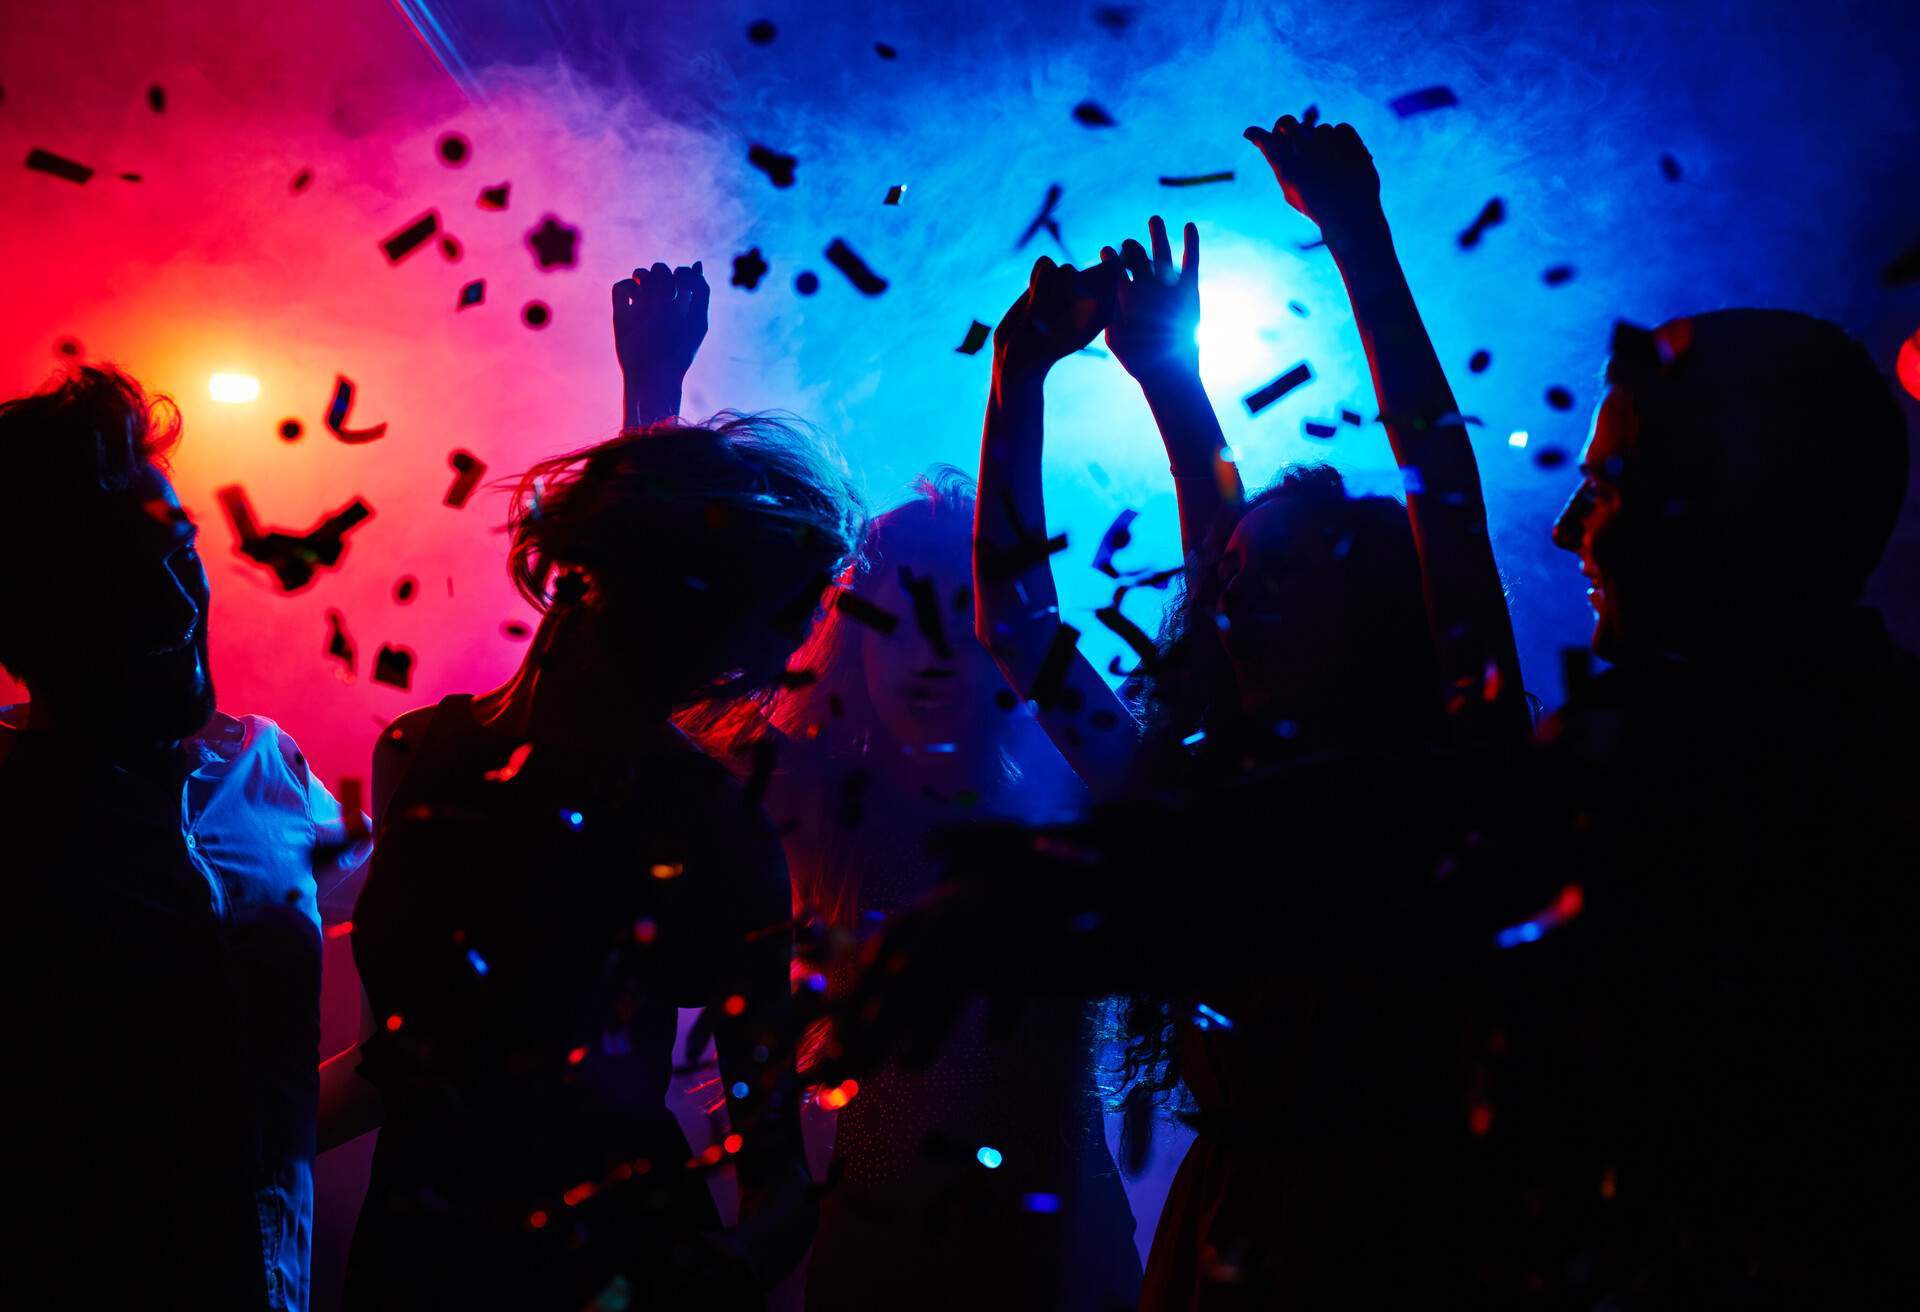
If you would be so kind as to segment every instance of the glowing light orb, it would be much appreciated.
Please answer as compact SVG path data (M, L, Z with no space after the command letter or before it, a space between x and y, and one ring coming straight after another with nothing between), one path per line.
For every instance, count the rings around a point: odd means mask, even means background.
M1916 400L1920 400L1920 330L1916 330L1902 345L1897 355L1896 372L1899 382Z
M976 1157L980 1164L988 1169L996 1169L1002 1164L1003 1158L999 1150L989 1146L983 1146L976 1152Z
M1281 351L1274 328L1284 307L1254 286L1207 278L1201 292L1202 319L1195 333L1204 374L1223 383L1237 383L1271 375Z
M1514 448L1526 448L1530 439L1530 433L1525 430L1516 430L1509 434L1508 445Z
M260 393L260 381L255 377L243 373L214 373L209 380L209 394L214 401L232 404L242 404L255 401Z

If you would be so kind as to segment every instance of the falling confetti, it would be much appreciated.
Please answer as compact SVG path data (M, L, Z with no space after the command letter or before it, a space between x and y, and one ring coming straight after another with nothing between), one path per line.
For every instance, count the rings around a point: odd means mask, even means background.
M485 279L476 279L463 285L459 294L456 309L461 310L482 304L484 300L485 290Z
M1256 415L1313 378L1313 372L1309 363L1302 361L1272 381L1244 398L1244 403L1250 415Z
M346 534L373 515L372 508L358 497L304 534L295 536L282 530L260 531L243 488L231 484L218 490L216 495L226 515L240 554L270 569L284 593L298 592L312 582L318 570L336 568L347 550Z
M978 353L989 339L992 330L987 324L974 320L970 325L961 344L956 348L956 352L965 355L973 355Z
M796 291L803 296L811 296L819 290L819 280L817 275L810 271L804 271L795 277L794 286Z
M1218 183L1232 182L1235 178L1235 170L1223 170L1204 174L1171 176L1163 175L1158 178L1159 185L1166 187L1190 187Z
M835 238L825 250L826 259L845 275L858 291L869 297L883 294L889 285L887 281L876 274L843 239Z
M1469 226L1458 235L1457 242L1462 249L1471 249L1477 246L1486 232L1504 221L1505 217L1504 201L1495 196L1487 202Z
M439 219L437 210L429 210L382 241L380 246L390 264L397 264L415 251L439 230Z
M334 394L326 416L326 426L344 443L358 445L378 440L385 435L388 426L385 421L366 429L347 429L345 423L354 399L355 385L343 375L337 375Z
M556 268L572 268L577 264L580 230L564 223L556 215L546 214L538 225L526 234L526 244L534 255L538 266L543 271L550 271Z
M747 40L756 45L767 45L775 40L777 33L776 25L765 18L751 22L746 30Z
M1454 92L1446 86L1434 86L1399 96L1390 102L1390 107L1399 117L1404 118L1425 112L1456 106L1459 102Z
M731 284L750 290L754 290L770 268L758 246L734 257Z
M442 135L436 143L436 152L442 163L449 167L463 167L469 162L471 151L471 144L465 136L457 132L449 132Z
M327 656L340 662L344 668L343 677L350 682L356 670L356 647L345 626L343 615L338 609L329 608L325 616L328 627L328 635L324 651Z
M1474 352L1470 358L1468 364L1470 372L1477 374L1485 371L1490 365L1492 359L1490 352L1484 349L1479 349Z
M784 189L794 185L797 160L793 156L782 154L758 143L749 146L748 162L767 176L774 187Z
M1542 274L1542 281L1548 286L1561 286L1572 280L1575 275L1575 271L1572 265L1556 265L1544 270Z
M495 211L503 211L508 209L510 185L507 181L496 185L484 188L479 193L476 202L479 208Z
M526 326L532 329L543 329L551 320L551 309L542 301L534 300L526 303L522 308L521 317Z
M302 437L304 430L302 423L296 418L287 418L280 422L277 430L280 437L286 441L295 441Z
M1116 121L1107 110L1094 101L1088 100L1078 103L1071 113L1074 120L1087 127L1098 128L1116 126Z
M443 497L443 505L457 509L463 508L484 475L488 467L486 463L468 451L456 449L448 456L448 463L455 473L455 477Z
M405 690L410 687L415 656L411 649L401 646L383 644L378 650L372 675L374 681ZM478 968L484 975L485 969L483 965Z
M95 169L51 152L36 148L32 148L26 158L25 164L28 169L42 172L78 184L84 184L93 176Z

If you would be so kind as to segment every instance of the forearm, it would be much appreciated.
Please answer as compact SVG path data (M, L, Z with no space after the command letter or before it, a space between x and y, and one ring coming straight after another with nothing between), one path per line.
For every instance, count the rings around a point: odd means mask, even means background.
M357 1072L361 1056L359 1045L355 1045L321 1063L319 1072L317 1151L324 1152L380 1127L383 1117L383 1106L378 1090Z
M1178 369L1141 379L1141 386L1165 446L1175 483L1184 555L1191 560L1222 507L1241 501L1243 490L1236 466L1226 459L1227 446L1216 415L1196 371Z
M682 400L681 384L679 379L668 380L637 378L632 375L623 375L622 428L643 428L679 413Z
M1042 482L1043 374L1015 372L1010 375L996 368L983 427L973 544L976 633L989 648L1049 631L1057 616L1057 592L1045 544L1048 540ZM1027 653L1036 669L1042 652Z

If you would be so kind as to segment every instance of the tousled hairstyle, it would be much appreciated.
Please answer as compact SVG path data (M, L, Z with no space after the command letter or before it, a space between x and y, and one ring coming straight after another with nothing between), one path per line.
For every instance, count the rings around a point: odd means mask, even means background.
M165 467L167 456L180 438L181 422L177 406L165 395L149 395L133 377L110 365L81 365L52 387L0 403L0 465L15 491L0 526L0 605L8 611L8 622L0 627L0 665L30 683L32 618L19 611L23 563L38 560L37 548L56 532L89 522L88 503L125 491L145 466Z
M672 702L723 701L764 693L778 682L789 654L804 635L820 590L842 567L858 541L865 517L860 494L817 439L786 417L723 411L702 425L671 419L535 464L518 479L509 512L509 570L519 592L547 615L541 629L549 630L566 603L592 597L630 639L643 645Z

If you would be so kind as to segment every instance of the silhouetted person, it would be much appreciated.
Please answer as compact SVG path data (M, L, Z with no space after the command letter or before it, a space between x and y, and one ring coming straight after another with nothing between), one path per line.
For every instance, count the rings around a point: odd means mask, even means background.
M16 1128L7 1173L6 1293L22 1306L86 1305L300 1309L306 1307L321 949L314 872L333 882L358 860L343 840L340 808L272 721L219 714L207 656L208 580L195 548L196 530L165 474L165 457L180 435L177 415L113 369L83 367L56 389L0 404L0 454L13 488L0 530L0 661L28 687L32 702L0 720L0 833L5 833L16 1063L8 1093Z
M798 1129L788 971L792 940L787 871L776 834L756 800L674 728L669 716L693 704L761 693L779 678L820 593L856 543L860 517L850 487L799 433L771 418L724 414L701 426L654 417L608 441L536 464L522 479L510 517L510 568L519 590L545 613L521 669L502 687L407 713L382 734L374 759L377 856L355 914L354 951L376 1025L360 1046L360 1076L379 1090L382 1132L348 1270L348 1305L363 1308L661 1306L755 1307L803 1254L813 1213ZM676 1008L705 1007L719 1059L710 1097L727 1109L732 1134L701 1155L738 1171L742 1223L723 1233L705 1178L665 1099L675 1071ZM615 284L617 340L642 317L691 354L705 330L705 285L693 271Z

